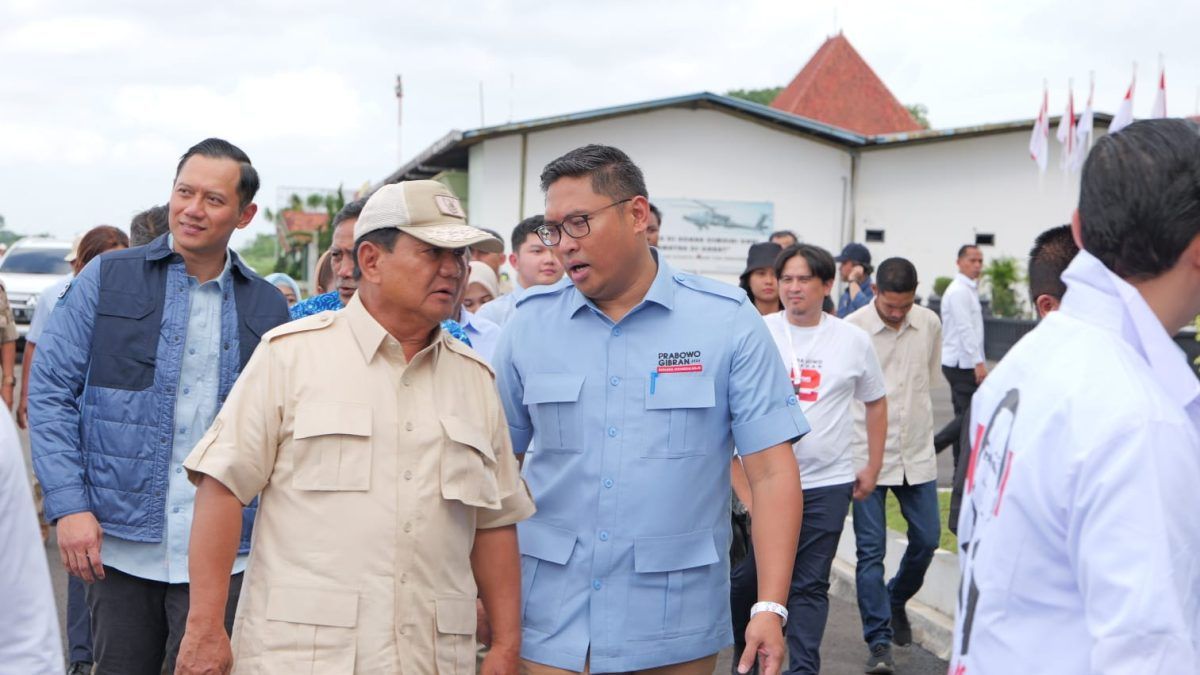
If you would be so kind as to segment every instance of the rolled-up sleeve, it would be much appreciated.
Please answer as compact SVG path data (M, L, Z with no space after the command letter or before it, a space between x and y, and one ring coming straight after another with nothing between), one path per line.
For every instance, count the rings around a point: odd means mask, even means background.
M740 455L746 456L782 443L793 443L811 430L802 412L768 329L751 304L742 304L734 317L735 325L732 337L735 341L729 378L728 395L734 441Z
M493 366L496 374L499 393L510 436L512 452L519 455L525 454L533 435L532 421L523 400L524 392L523 381L514 359L514 336L520 325L516 319L504 328L495 351Z
M219 414L184 462L190 480L196 485L203 475L211 476L228 488L244 504L248 504L266 485L273 471L277 453L282 415L281 379L269 341L263 340L256 349L231 391Z

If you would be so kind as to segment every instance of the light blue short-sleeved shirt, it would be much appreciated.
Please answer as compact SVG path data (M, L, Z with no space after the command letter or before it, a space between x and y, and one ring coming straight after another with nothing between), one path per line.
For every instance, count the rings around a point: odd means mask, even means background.
M523 659L580 672L590 652L591 672L622 672L662 666L708 656L732 643L729 602L730 464L735 443L744 456L797 439L809 430L764 322L739 288L675 270L663 261L644 300L616 325L568 281L526 291L502 336L493 361L515 451L524 454L523 474L539 508L534 516L518 525L522 572Z

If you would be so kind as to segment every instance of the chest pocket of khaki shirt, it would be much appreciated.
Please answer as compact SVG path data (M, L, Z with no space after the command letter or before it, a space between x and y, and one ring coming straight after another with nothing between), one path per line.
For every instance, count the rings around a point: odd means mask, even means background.
M715 405L715 380L708 376L691 376L676 374L668 374L646 380L645 389L645 404L647 429L644 437L642 458L677 458L703 454L705 447L712 447L710 438L706 438L697 421Z
M293 438L295 445L292 485L297 490L329 491L365 491L370 489L372 454L372 410L362 404L334 402L301 404L297 406L293 425Z
M442 449L441 462L441 491L444 499L462 502L466 505L491 509L499 509L501 503L496 475L496 460L494 450L488 436L474 424L455 416L442 416L440 420L447 437Z

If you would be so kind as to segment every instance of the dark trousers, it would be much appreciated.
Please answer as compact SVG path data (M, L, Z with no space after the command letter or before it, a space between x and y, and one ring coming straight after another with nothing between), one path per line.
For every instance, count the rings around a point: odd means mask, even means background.
M129 575L109 566L104 566L105 578L88 586L86 596L91 612L93 644L96 668L95 675L159 675L164 672L173 673L180 643L184 632L189 605L189 584L172 584L143 579ZM225 620L227 632L231 632L243 575L237 574L231 577Z
M966 369L946 366L942 365L942 372L950 386L953 409L955 415L953 419L934 436L935 447L940 450L952 444L954 463L957 468L961 452L960 433L965 419L969 418L971 401L973 395L978 387L975 378L974 369Z
M77 577L68 574L66 630L68 646L68 658L70 663L85 662L93 662L90 612L86 600L86 583Z
M856 588L864 638L869 646L892 643L892 633L890 625L892 607L903 606L922 586L925 575L940 541L940 518L936 480L916 485L880 486L865 500L853 504L853 521L857 549ZM908 524L908 543L896 575L884 586L884 559L886 552L887 530L885 510L885 499L888 489L897 497L903 515Z
M810 673L815 674L820 671L820 648L828 613L828 594L830 572L850 504L853 484L838 485L804 490L804 514L787 603L789 617L785 630L789 653L788 674ZM757 575L754 550L752 546L746 557L731 575L731 607L735 640L738 647L743 647L750 606L758 600Z

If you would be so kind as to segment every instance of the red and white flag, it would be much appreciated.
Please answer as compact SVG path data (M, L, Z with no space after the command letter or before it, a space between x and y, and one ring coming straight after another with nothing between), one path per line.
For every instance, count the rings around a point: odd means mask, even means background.
M1160 66L1160 77L1155 99L1151 110L1150 119L1167 118L1165 75L1165 67Z
M1114 133L1127 126L1132 123L1133 119L1133 112L1132 114L1134 92L1136 84L1136 72L1116 113L1111 121L1108 129L1108 133Z
M1068 102L1057 129L1056 136L1062 147L1060 165L1062 169L1067 170L1073 169L1077 145L1074 106L1073 99L1073 86L1069 86Z
M1076 150L1072 168L1076 170L1081 169L1092 144L1094 129L1094 113L1093 109L1094 87L1094 75L1091 80L1086 107L1079 117L1076 127Z
M1043 99L1037 119L1034 125L1029 145L1029 149L1032 159L1036 162L1041 173L1044 173L1047 167L1048 155L1049 120L1048 115L1048 88L1044 85Z

